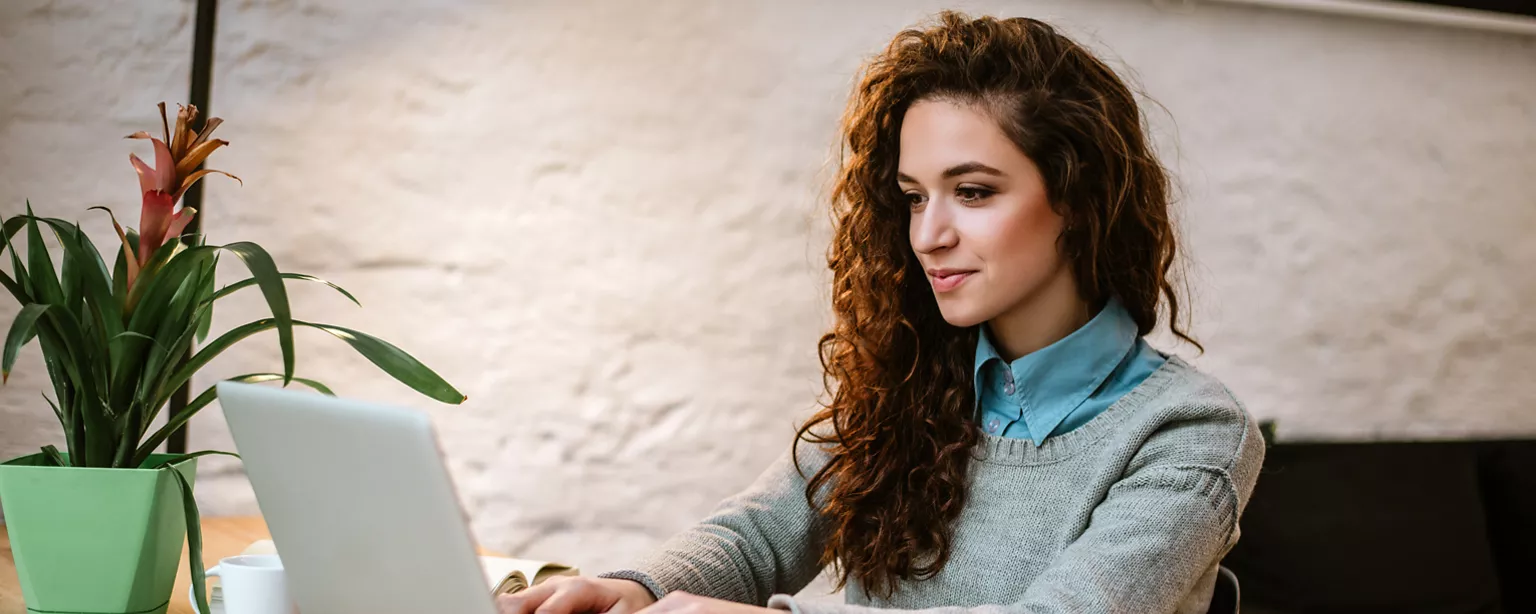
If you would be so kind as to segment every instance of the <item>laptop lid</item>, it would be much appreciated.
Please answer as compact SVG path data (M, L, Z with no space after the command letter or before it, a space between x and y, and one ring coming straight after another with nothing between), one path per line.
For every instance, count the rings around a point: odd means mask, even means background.
M417 411L258 385L224 382L217 385L218 396L262 512L283 561L292 596L302 611L323 613L414 614L438 612L457 614L495 614L495 607L478 562L471 535L427 415Z

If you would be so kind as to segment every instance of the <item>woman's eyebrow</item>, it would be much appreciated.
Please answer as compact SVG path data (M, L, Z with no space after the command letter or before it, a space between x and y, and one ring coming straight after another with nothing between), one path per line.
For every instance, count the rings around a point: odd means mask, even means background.
M1004 172L979 162L972 161L954 166L944 171L943 176L946 179L972 173L978 173L987 174L999 177L1004 177Z
M979 162L972 161L950 167L943 172L942 177L947 179L972 173L980 173L1000 177L1006 176L1002 171ZM906 174L898 172L897 177L898 182L920 184L921 182Z

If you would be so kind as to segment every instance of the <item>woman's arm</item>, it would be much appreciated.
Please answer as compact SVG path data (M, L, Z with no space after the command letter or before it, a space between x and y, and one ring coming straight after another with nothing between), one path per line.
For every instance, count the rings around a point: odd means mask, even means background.
M784 452L749 488L723 501L706 519L673 537L631 569L600 574L599 578L618 578L636 581L647 587L656 599L677 591L759 606L776 593L796 593L813 579L822 567L817 563L824 542L819 516L805 498L806 481L797 469L789 451ZM799 446L800 465L808 477L823 466L828 458L819 445L802 442Z

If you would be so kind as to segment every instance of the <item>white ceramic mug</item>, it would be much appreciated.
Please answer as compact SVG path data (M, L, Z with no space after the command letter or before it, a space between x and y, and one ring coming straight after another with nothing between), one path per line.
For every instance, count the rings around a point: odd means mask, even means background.
M219 577L224 614L296 614L297 610L290 597L281 560L277 555L242 555L222 559L219 563L205 573L207 577ZM194 593L189 587L189 598L194 612L198 611Z

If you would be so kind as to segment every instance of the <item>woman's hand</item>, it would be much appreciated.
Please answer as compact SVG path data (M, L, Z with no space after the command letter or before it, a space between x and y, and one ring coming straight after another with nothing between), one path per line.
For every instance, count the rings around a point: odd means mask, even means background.
M786 614L782 611L701 596L678 591L667 594L664 598L641 610L640 614Z
M657 602L643 585L629 580L582 577L555 577L536 586L511 594L498 596L497 603L499 614L587 614L633 614Z

